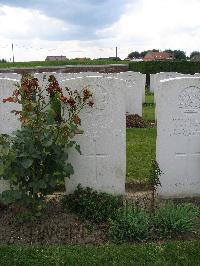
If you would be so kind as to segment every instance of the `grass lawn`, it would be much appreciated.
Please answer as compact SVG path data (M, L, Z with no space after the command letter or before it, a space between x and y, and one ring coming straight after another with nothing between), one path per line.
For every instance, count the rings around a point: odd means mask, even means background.
M143 116L141 116L145 119L143 120L150 121L155 120L155 105L150 105L148 106L143 106Z
M134 128L130 129L127 129L127 168L126 183L135 180L145 180L148 176L151 165L151 161L155 159L156 153L155 155L156 145L156 128ZM155 120L155 105L146 105L148 106L143 105L143 118L146 120ZM154 103L154 98L153 94L148 94L147 92L145 103Z
M149 94L151 93L146 93L145 98L145 103L154 103L154 97L153 93Z
M36 67L41 66L46 67L51 66L55 66L74 65L95 65L114 64L125 64L129 63L126 61L122 61L106 60L97 60L93 59L95 60L82 60L84 61L77 60L59 61L39 61L21 62L17 62L13 63L11 62L4 63L0 63L0 68L4 68L17 67L15 68L22 67Z
M151 160L155 159L156 137L156 128L134 128L130 129L127 129L127 172L126 181L129 182L136 179L137 180L145 180L148 176L151 165Z
M145 96L145 103L148 104L153 104L151 105L143 105L143 118L148 121L150 120L152 120L150 121L155 120L155 109L154 100L154 96L151 92L151 94L147 93Z
M0 266L11 266L21 265L26 266L39 265L43 266L48 265L83 265L130 265L139 266L143 265L154 266L160 266L185 265L196 266L200 265L200 241L192 241L188 242L168 242L164 244L131 244L115 245L93 246L51 246L53 247L10 246L0 247Z

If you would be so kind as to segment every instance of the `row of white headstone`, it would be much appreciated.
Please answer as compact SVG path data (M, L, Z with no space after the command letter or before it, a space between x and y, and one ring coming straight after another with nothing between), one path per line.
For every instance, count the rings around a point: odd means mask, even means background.
M75 167L75 174L68 180L66 180L66 189L67 193L72 193L79 183L85 186L89 186L101 191L117 194L124 194L125 190L126 160L126 128L125 113L142 115L142 100L145 94L145 75L138 73L129 72L114 74L105 74L84 72L84 73L65 74L63 73L40 73L34 74L38 79L41 86L46 86L49 75L54 75L63 89L64 93L66 93L65 87L69 87L73 90L80 90L87 86L93 92L95 105L92 109L86 108L81 115L82 121L82 127L84 131L84 135L77 135L76 139L81 146L82 156L71 150L69 159ZM10 111L14 109L18 111L20 107L16 103L3 104L2 100L10 96L15 88L14 84L22 78L19 74L0 74L0 134L10 134L15 130L20 128L20 123ZM0 193L7 187L7 183L1 180L0 189Z
M97 190L117 194L124 194L125 190L126 150L125 112L127 110L125 89L128 82L115 75L93 73L89 76L82 74L72 74L64 77L58 73L57 77L62 87L69 87L80 90L85 86L89 86L92 91L94 96L95 106L93 109L85 109L82 115L82 126L84 130L84 134L76 138L80 143L82 152L81 156L75 152L71 152L70 159L75 168L75 175L70 180L66 180L66 189L67 193L71 193L80 182L84 186L90 186ZM163 197L175 197L200 196L200 78L196 77L179 77L167 79L160 81L160 87L158 91L156 100L157 104L157 158L162 174L160 178L161 182L161 186L158 190L158 194ZM1 114L0 121L0 133L10 133L14 130L20 127L19 123L10 113L10 109L16 109L15 104L2 104L2 99L8 97L12 93L14 80L5 79L3 76L0 80L0 110ZM138 90L138 98L142 99L142 93ZM42 75L38 73L37 77L42 82ZM0 184L0 192L4 188ZM131 72L124 75L131 76Z

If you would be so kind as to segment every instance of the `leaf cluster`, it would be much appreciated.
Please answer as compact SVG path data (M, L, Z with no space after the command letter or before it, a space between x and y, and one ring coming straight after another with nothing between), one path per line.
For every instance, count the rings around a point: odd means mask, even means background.
M73 194L68 195L64 197L63 202L64 206L66 206L71 212L75 213L81 218L85 220L89 220L95 222L104 222L108 220L109 218L113 218L116 214L116 210L121 206L122 206L122 197L120 196L114 196L106 193L98 192L89 187L83 188L80 184L76 189Z
M64 180L65 177L70 177L74 172L73 166L68 161L68 150L74 147L80 154L80 147L73 139L81 123L81 119L79 118L79 114L85 106L91 102L92 95L87 88L81 92L73 91L68 88L66 90L67 96L63 97L63 92L54 76L50 76L48 85L45 89L39 86L38 80L29 75L22 77L21 85L18 85L12 96L4 100L4 102L16 102L22 106L22 111L13 111L19 118L22 124L21 128L12 134L12 136L0 135L0 176L9 181L10 185L10 190L4 191L1 196L1 200L7 204L11 204L15 203L20 204L27 210L32 209L34 214L38 208L46 195L53 193L57 184Z

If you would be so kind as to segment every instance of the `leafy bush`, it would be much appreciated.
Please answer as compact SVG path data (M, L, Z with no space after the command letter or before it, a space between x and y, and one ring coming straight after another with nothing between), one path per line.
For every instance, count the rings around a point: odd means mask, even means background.
M117 209L122 206L122 197L120 196L115 196L105 193L100 193L88 187L84 188L80 185L79 184L73 194L68 195L64 197L63 202L64 206L65 206L72 212L77 214L80 218L93 221L96 222L102 222L106 221L110 218L114 217Z
M159 185L160 186L161 186L160 179L159 180L161 173L162 175L162 173L157 162L158 161L153 160L152 163L151 168L149 172L148 182L150 186L152 191L151 204L151 210L154 214L155 210L155 201L156 191Z
M195 218L196 218L198 214L198 210L194 205L190 204L186 204L176 205L173 202L169 201L161 208L159 209L155 212L154 220L154 224L155 230L160 237L170 237L188 232L191 232L193 227L195 223Z
M18 86L11 97L3 100L4 103L9 102L14 102L22 105L22 111L13 110L12 112L18 115L22 124L21 129L17 130L12 136L0 135L0 150L5 151L0 153L0 176L2 176L10 182L10 190L4 191L1 196L0 200L7 204L15 204L19 205L17 209L22 210L31 214L39 215L43 205L43 200L45 196L53 192L58 182L62 181L65 177L69 177L74 172L73 167L70 162L66 162L68 158L68 152L69 148L74 147L80 152L80 147L73 139L77 130L81 123L79 116L80 112L85 105L93 106L93 102L91 101L92 93L85 87L81 93L66 88L67 97L63 95L62 90L54 76L51 75L48 80L48 84L47 88L40 87L37 79L28 75L22 77L21 85ZM45 99L44 92L49 96L49 100ZM61 105L63 109L61 113Z
M136 208L130 205L128 205L121 208L114 219L110 221L109 235L114 241L121 242L125 241L142 240L147 239L149 234L150 226L150 216L145 210L138 208Z

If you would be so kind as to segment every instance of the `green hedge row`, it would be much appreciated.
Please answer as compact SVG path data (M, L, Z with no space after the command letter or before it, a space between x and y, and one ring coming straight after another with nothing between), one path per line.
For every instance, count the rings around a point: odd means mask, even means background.
M153 74L161 72L176 72L186 74L191 74L200 73L200 62L182 61L142 61L138 62L133 62L129 63L129 70L137 72L142 72L140 73L146 74L146 86L149 87L150 83L150 74Z
M136 72L140 72L146 74L152 74L160 72L177 72L181 73L188 74L200 73L200 62L184 61L142 61L138 62L131 62L129 65L129 70L135 71Z

